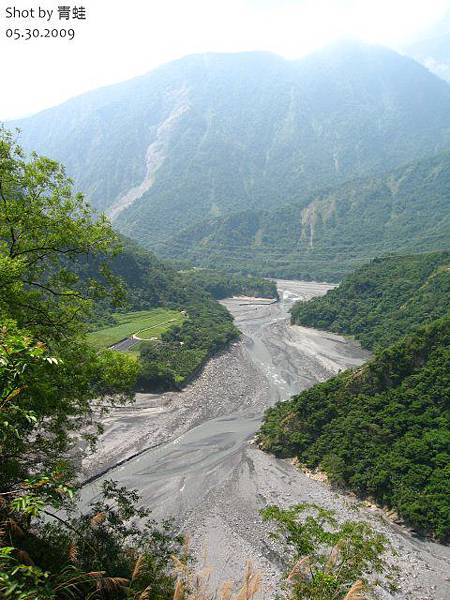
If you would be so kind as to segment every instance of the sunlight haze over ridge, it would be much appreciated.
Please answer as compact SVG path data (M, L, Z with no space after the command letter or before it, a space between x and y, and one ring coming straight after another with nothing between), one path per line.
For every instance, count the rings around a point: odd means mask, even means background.
M188 54L210 52L270 51L290 59L299 58L337 39L354 38L399 49L418 38L429 27L443 18L450 7L450 0L310 0L229 0L225 1L186 0L133 0L127 3L108 0L86 0L75 3L86 7L86 21L51 21L51 27L74 27L75 39L71 41L58 39L14 40L5 38L6 28L50 26L36 19L5 19L6 7L14 5L8 0L2 0L0 49L3 77L8 92L0 96L0 121L28 115L57 104L89 90L135 77L167 62ZM18 0L14 6L20 9L40 6L57 11L61 0L43 0L37 3Z

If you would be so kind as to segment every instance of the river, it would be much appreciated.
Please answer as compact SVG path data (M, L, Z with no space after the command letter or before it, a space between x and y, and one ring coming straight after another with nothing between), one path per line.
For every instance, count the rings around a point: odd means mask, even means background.
M289 309L297 299L306 300L325 293L331 287L325 284L278 280L280 302L273 304L257 299L234 298L224 301L242 332L242 339L229 350L211 360L199 377L181 393L139 394L135 405L116 409L102 422L105 430L95 454L86 458L83 465L83 476L95 479L83 487L83 503L96 497L101 481L105 478L118 480L120 484L139 490L144 504L152 508L153 516L159 519L175 515L180 527L191 533L193 552L212 567L212 582L239 578L246 561L250 559L261 572L267 591L273 590L284 566L282 558L276 546L268 537L267 525L259 518L259 509L272 503L284 506L298 502L314 502L335 510L341 518L355 518L355 511L387 536L400 553L402 588L400 595L382 594L382 598L400 598L446 600L450 597L450 587L444 576L449 564L449 551L441 546L415 539L400 527L389 522L381 511L360 506L354 498L335 492L325 483L308 477L288 462L279 460L260 451L252 441L266 408L344 369L360 365L370 356L356 344L337 335L289 324Z

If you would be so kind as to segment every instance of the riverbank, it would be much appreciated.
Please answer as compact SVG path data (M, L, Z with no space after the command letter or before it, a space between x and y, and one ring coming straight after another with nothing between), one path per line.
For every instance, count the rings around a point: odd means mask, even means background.
M134 407L116 409L103 423L105 429L96 454L84 461L84 477L112 468L107 475L125 485L139 489L145 504L151 507L156 519L174 515L182 528L191 532L194 553L200 558L206 553L213 570L213 580L236 579L242 572L246 560L251 559L262 574L266 588L274 588L284 566L277 547L270 541L266 524L262 523L258 511L268 504L275 503L281 506L302 502L313 502L335 510L340 518L367 519L388 537L399 554L398 562L403 580L400 594L382 596L388 598L447 600L450 595L450 588L445 579L449 557L448 549L414 539L402 529L384 520L381 515L334 491L323 483L310 479L292 465L261 452L252 442L264 410L270 405L331 376L342 369L361 364L370 356L357 345L336 335L289 325L288 307L298 298L306 299L326 292L329 287L323 284L279 281L280 303L268 305L237 299L224 301L243 333L242 340L208 363L199 377L182 392L157 395L140 394ZM100 479L84 487L84 500L95 496ZM115 468L115 464L135 454L139 455Z

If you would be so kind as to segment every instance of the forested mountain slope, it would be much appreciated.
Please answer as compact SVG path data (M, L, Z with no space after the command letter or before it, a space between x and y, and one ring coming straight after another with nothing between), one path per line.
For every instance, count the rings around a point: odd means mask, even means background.
M292 322L345 334L354 335L366 348L379 348L393 343L419 326L448 314L450 307L450 251L434 253L376 259L346 277L340 286L330 291L324 296L308 302L299 302L292 308Z
M23 145L63 161L68 172L97 208L109 210L121 231L151 247L203 219L247 209L270 209L303 199L308 192L370 173L380 173L404 163L450 147L450 86L412 60L380 47L346 41L298 61L289 61L267 53L193 55L166 65L140 78L86 94L15 124L21 128Z
M395 345L379 352L374 360L357 370L345 372L294 397L290 401L279 404L267 412L259 437L263 448L283 457L297 456L300 462L312 468L318 467L327 473L332 481L343 484L363 496L370 496L383 505L394 508L405 521L422 533L428 533L445 542L450 536L449 482L450 412L448 393L450 386L450 321L449 317L433 322Z
M277 288L275 282L260 277L230 274L216 270L212 271L201 269L196 269L180 271L166 261L160 259L151 252L141 247L131 240L120 236L122 246L120 252L109 261L111 273L119 278L126 287L126 294L125 301L129 307L137 310L159 306L176 307L187 303L194 297L200 298L206 293L215 299L221 299L235 295L277 298ZM94 272L100 277L97 266L90 258L83 267L80 261L81 272L85 271L85 276L90 275Z
M370 258L391 251L414 252L448 248L450 237L450 152L443 152L434 157L400 167L385 175L357 180L308 196L295 205L284 206L274 211L249 210L226 217L211 219L183 231L158 249L163 255L189 258L197 264L280 276L336 280Z
M445 542L450 538L449 484L450 424L450 251L418 255L377 259L347 276L339 287L310 302L299 302L292 308L292 321L296 323L353 335L367 347L376 349L375 358L359 369L346 371L324 383L317 385L268 411L260 433L260 442L264 448L282 456L296 456L302 464L325 471L333 482L344 485L363 497L371 497L381 504L396 510L405 521L422 533L430 534Z

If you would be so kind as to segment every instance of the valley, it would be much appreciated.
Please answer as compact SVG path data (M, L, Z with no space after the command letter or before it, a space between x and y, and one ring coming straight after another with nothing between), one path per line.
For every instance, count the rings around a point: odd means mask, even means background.
M115 479L122 485L139 490L144 504L151 507L153 517L160 519L176 515L177 523L192 534L192 546L197 559L213 567L211 585L229 578L240 579L246 560L251 559L262 574L268 593L272 593L278 578L285 567L278 547L268 536L268 529L257 512L269 503L287 506L297 502L312 502L336 510L339 518L365 518L385 534L399 553L401 592L396 595L384 594L381 598L429 598L444 600L450 590L444 575L448 570L450 555L448 548L413 538L402 528L389 522L379 510L363 508L353 498L333 491L327 484L308 477L289 463L261 452L253 441L265 408L345 369L362 364L370 355L356 344L336 335L289 324L288 310L296 299L307 299L325 294L330 285L278 280L280 302L234 298L223 302L232 313L243 337L228 350L210 360L199 377L181 393L138 394L136 405L114 409L103 421L105 429L95 454L85 459L83 466L83 480L100 475L83 488L83 503L96 497L102 479Z
M356 38L338 40L294 58L251 47L224 52L209 48L160 64L141 76L83 93L49 109L0 125L0 599L23 600L450 600L450 567L450 86L446 76L449 54L440 36L449 29L447 20L406 54ZM130 67L134 60L126 47L122 58Z

